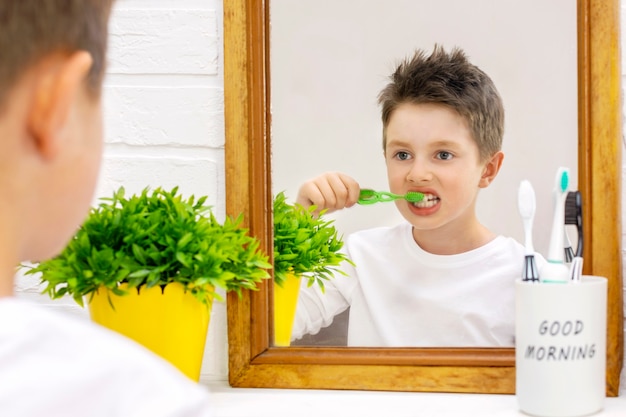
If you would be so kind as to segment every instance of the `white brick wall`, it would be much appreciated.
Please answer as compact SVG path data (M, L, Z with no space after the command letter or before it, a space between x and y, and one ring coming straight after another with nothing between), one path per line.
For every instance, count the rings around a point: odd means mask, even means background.
M206 195L217 216L223 219L225 208L224 175L224 152L222 52L222 4L220 0L180 0L174 1L118 0L110 25L110 51L104 98L106 137L105 157L97 196L108 195L122 184L130 192L137 192L147 186L161 186L168 189L178 185L184 194ZM213 308L202 372L202 380L225 380L227 376L227 348L225 304L216 302Z
M137 192L146 186L170 188L178 185L183 194L208 195L217 217L223 218L225 209L224 174L224 152L222 52L222 4L220 0L180 0L174 1L118 0L110 25L110 51L104 99L106 136L105 158L97 195L108 195L122 184L130 192ZM227 376L227 348L225 304L216 302L213 308L202 372L202 380L225 380Z
M178 186L185 195L206 195L218 218L223 218L225 209L224 172L224 140L222 54L222 0L118 0L110 25L110 50L104 98L106 137L105 157L97 196L108 195L123 184L129 192L137 192L147 186L161 186L167 189ZM213 308L202 372L202 380L225 380L227 376L227 341L225 303L216 302Z

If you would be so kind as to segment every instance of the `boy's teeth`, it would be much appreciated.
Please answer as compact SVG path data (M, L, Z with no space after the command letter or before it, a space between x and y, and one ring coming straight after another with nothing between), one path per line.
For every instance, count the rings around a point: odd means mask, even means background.
M415 203L413 203L414 206L420 208L428 208L433 206L437 204L439 200L439 198L431 194L425 194L425 196L423 200L419 202Z
M412 204L416 207L421 208L427 208L432 207L437 204L437 201L435 200L430 200L428 201L424 201Z

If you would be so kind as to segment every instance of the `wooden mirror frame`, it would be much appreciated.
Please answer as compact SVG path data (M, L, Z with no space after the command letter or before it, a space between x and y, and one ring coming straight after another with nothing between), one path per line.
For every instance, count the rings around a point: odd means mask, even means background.
M277 348L270 346L270 282L266 281L257 292L247 292L241 297L228 293L227 302L229 354L229 384L234 387L337 389L492 393L515 393L515 354L513 348L372 348L304 347ZM621 248L621 110L619 32L619 0L578 0L578 37L579 189L583 195L585 236L584 273L608 277L607 369L606 390L608 396L617 396L623 359L623 308ZM269 1L259 0L224 0L224 57L226 208L229 215L244 214L246 227L259 238L266 253L272 253L272 220L269 75Z

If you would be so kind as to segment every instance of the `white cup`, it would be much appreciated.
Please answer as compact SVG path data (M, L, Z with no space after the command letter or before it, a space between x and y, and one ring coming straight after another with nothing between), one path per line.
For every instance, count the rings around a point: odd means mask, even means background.
M588 415L599 411L604 407L605 391L607 281L605 277L583 276L579 283L548 283L516 282L516 397L521 410L531 415L545 417L572 417Z

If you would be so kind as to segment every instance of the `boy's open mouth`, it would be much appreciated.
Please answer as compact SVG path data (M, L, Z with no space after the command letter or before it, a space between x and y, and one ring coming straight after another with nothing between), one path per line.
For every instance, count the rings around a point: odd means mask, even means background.
M440 200L440 198L432 194L425 194L423 200L419 202L413 203L413 207L414 206L418 208L429 208L435 206Z

